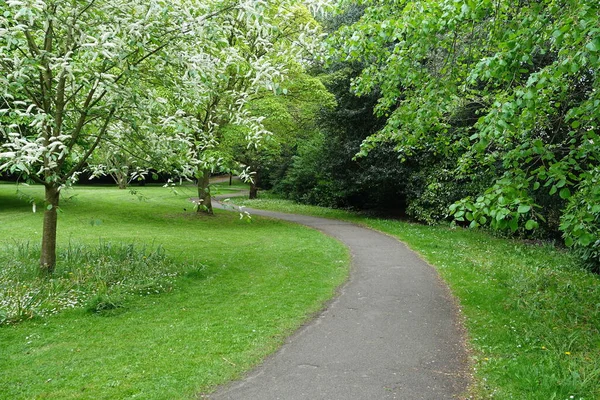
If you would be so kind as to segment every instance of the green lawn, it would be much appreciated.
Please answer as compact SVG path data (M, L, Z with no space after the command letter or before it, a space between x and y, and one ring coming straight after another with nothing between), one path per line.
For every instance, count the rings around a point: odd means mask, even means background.
M486 232L441 226L427 226L399 221L366 218L349 212L299 205L283 200L266 198L254 201L234 200L249 207L351 220L392 235L406 243L437 269L459 301L465 319L475 380L472 390L472 398L551 400L600 399L600 277L582 269L574 258L565 252L549 245L537 246L494 237Z
M77 187L64 193L59 218L59 248L64 249L99 248L99 243L130 244L150 250L162 245L166 259L179 276L166 280L166 287L157 294L142 293L125 295L119 299L119 307L107 312L92 312L84 307L66 310L53 315L0 326L0 399L129 399L176 399L193 398L219 384L239 376L271 352L312 313L318 311L348 275L349 255L341 244L313 230L284 222L255 217L250 222L240 219L238 214L216 210L215 217L199 216L192 212L188 198L195 195L192 189L178 188L178 195L163 187L139 187L135 195L110 187ZM13 184L0 184L0 247L6 255L9 248L35 249L40 238L42 218L41 188L20 186L18 195ZM68 276L74 267L67 271L64 262L57 267L56 276ZM37 213L32 212L31 199L37 199ZM80 268L96 268L92 260Z

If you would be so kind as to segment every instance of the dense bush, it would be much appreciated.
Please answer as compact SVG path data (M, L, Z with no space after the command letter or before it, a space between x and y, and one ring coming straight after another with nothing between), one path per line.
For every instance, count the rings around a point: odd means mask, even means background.
M561 217L561 223L560 227L563 232L566 244L573 247L575 251L588 266L596 272L600 272L600 168L596 168L591 173L587 174L580 184L576 193L569 198L568 204Z
M408 183L406 188L407 204L406 214L415 220L429 224L434 224L449 219L451 205L463 198L476 195L489 180L489 176L484 175L458 176L452 164L452 160L440 160L436 162L427 157L430 163L417 166L408 170Z
M445 207L458 200L448 211L456 221L474 226L486 226L504 233L554 239L562 235L587 263L596 263L598 258L598 216L597 171L600 160L598 128L600 123L600 4L596 0L527 2L517 0L468 2L448 0L425 0L405 3L366 0L361 18L353 24L342 25L330 39L330 58L363 64L359 75L351 82L352 90L361 96L378 96L375 112L386 119L384 127L365 140L361 148L362 156L392 142L408 166L406 170L409 183L405 192L410 216L431 223L446 217Z
M336 32L330 36L330 66L326 86L337 97L337 109L324 114L319 124L323 135L317 142L307 144L294 160L293 166L280 187L293 199L319 205L362 208L391 206L403 209L409 217L430 224L449 219L471 227L486 226L507 235L548 240L564 239L593 270L600 271L600 207L598 134L600 97L598 67L600 60L599 2L589 0L567 3L554 0L541 3L520 1L467 3L425 0L402 7L391 1L365 1L360 9L349 4L348 18L335 19L332 24Z

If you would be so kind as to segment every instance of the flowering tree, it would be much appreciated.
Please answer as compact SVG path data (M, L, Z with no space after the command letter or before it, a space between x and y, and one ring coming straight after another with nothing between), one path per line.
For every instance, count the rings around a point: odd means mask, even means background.
M97 148L88 161L88 171L90 171L92 177L103 175L109 175L117 185L119 189L126 189L132 181L137 178L141 178L147 174L149 168L153 167L149 153L144 154L145 144L145 138L140 138L135 129L130 128L125 124L120 121L112 124L106 135L106 139Z
M57 214L61 189L73 182L95 150L105 137L114 118L145 94L141 91L148 64L158 59L167 57L172 44L199 31L206 20L233 5L215 3L218 12L211 11L207 6L189 0L185 4L159 0L10 0L0 4L0 112L2 137L6 140L0 153L0 169L22 174L31 180L44 186L46 203L40 264L42 269L50 274L55 267Z
M261 87L273 87L283 76L281 65L271 56L284 48L271 43L283 43L286 33L274 21L294 17L302 7L294 1L194 0L10 0L0 3L0 170L19 174L45 187L45 206L40 264L43 271L51 274L56 264L57 211L61 190L76 180L100 145L106 146L106 137L121 140L114 132L122 116L134 112L148 123L145 142L160 150L163 161L172 156L184 174L192 171L206 183L210 169L218 164L218 158L208 152L217 142L217 127L226 119L252 128L251 138L256 139L265 133L258 118L244 112L244 105L251 93ZM151 117L160 103L155 88L165 91L171 89L175 112L163 119L160 128L169 128L176 136L164 137L153 127L158 118ZM180 158L181 143L186 144L188 158ZM293 43L305 44L302 35L296 35ZM311 8L321 8L321 1L312 1ZM299 33L311 31L313 25L307 24ZM290 57L292 51L279 53Z
M268 132L263 125L264 117L249 112L247 104L262 91L282 92L280 85L286 78L289 65L302 59L307 49L313 47L318 34L318 25L302 2L288 0L243 2L229 12L218 15L204 31L204 40L201 48L195 43L182 43L179 64L172 67L177 70L176 81L170 84L171 92L170 102L173 108L171 115L163 121L163 125L186 143L188 162L183 174L193 175L198 182L199 211L212 213L211 197L208 184L211 173L233 158L227 151L228 146L222 146L223 128L227 123L244 127L246 147L258 147Z

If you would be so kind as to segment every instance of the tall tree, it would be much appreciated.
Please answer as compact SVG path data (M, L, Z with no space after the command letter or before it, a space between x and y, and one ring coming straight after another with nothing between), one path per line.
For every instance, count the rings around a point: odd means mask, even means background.
M256 198L259 188L269 188L283 177L292 163L293 157L301 143L311 140L318 133L317 120L322 109L328 109L335 106L335 100L333 95L329 93L319 78L305 72L302 65L290 65L287 81L282 84L282 89L280 94L267 91L262 91L252 100L248 104L248 109L251 115L264 116L263 125L270 133L259 147L245 145L243 138L248 132L244 129L229 127L225 135L225 140L233 159L249 167L252 172L249 198Z
M172 116L163 123L187 144L188 169L198 181L199 211L213 214L209 184L210 174L233 157L226 151L231 148L223 145L223 128L227 125L237 125L243 127L245 132L244 145L258 147L265 136L269 135L262 122L265 116L251 114L246 105L262 91L267 90L277 93L281 91L280 85L286 78L290 65L302 58L307 48L314 46L318 25L302 2L291 0L274 0L255 2L245 2L230 12L219 15L205 31L205 44L200 48L192 43L181 49L181 59L185 61L178 68L178 76L172 87L171 103L173 108Z

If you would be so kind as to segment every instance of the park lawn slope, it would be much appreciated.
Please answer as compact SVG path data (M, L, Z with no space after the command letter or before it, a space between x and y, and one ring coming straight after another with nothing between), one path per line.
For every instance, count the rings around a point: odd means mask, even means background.
M600 287L600 276L586 271L567 252L548 245L534 245L512 240L497 238L483 231L415 224L400 221L370 218L349 212L295 204L287 200L265 198L253 201L235 199L236 203L251 207L291 213L298 213L349 220L395 236L433 265L448 284L459 303L465 319L475 380L472 389L472 398L517 399L591 400L600 398Z
M163 292L124 297L118 308L104 312L90 312L83 307L0 327L0 399L58 398L63 399L175 399L192 398L242 374L274 350L312 314L320 310L347 276L349 263L347 251L340 243L311 229L279 221L255 217L249 222L230 212L219 212L213 217L199 216L192 212L188 199L194 193L180 192L178 196L161 187L136 188L136 194L107 187L78 187L63 193L62 212L59 216L59 247L63 249L74 243L78 246L98 246L99 240L112 243L131 243L148 246L161 246L180 274ZM18 196L13 185L1 184L0 192L0 246L29 241L34 245L40 238L42 212L32 213L30 199L36 199L40 210L42 192L39 187L20 187Z

